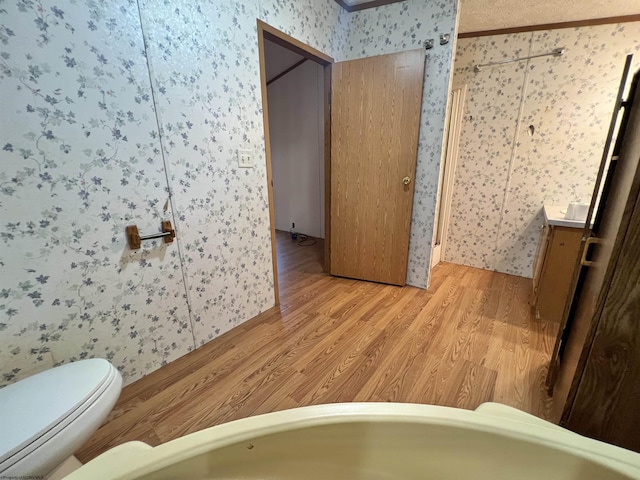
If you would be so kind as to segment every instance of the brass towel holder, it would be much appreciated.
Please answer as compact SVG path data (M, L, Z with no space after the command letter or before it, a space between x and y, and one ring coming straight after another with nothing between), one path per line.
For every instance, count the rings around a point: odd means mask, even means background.
M146 240L150 240L160 238L164 238L164 243L168 244L172 243L175 237L175 232L170 221L162 221L161 224L162 233L140 236L137 226L133 225L127 226L125 230L128 242L129 248L133 250L138 250L141 246L141 241Z

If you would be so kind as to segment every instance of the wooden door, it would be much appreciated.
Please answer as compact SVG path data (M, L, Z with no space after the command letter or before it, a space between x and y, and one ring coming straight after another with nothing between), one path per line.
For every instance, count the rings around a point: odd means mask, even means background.
M575 397L565 410L562 422L576 432L640 452L640 410L637 405L640 393L640 166L640 96L637 92L640 72L635 75L632 89L635 93L628 122L624 129L619 157L620 180L612 185L608 197L614 199L614 203L605 213L615 221L619 216L620 221L615 240L604 249L611 252L605 275L603 289L597 303L592 328L588 335L582 361L581 375L574 383ZM609 220L603 217L603 224Z
M619 174L616 176L622 132L618 133L619 142L615 139L616 128L620 126L620 119L628 118L629 109L624 107L624 96L631 64L631 55L626 61L608 133L587 219L594 219L592 227L588 221L585 227L561 324L550 363L547 379L547 384L554 397L554 418L559 419L564 408L591 322L595 308L595 303L601 289L604 276L604 267L609 261L610 249L595 248L594 253L597 257L589 268L582 264L582 258L589 248L586 244L592 237L611 240L620 221L620 213L612 214L608 211L615 208L613 204L621 202L620 198L616 199L614 195L623 196L629 193L628 184L625 192L612 191L614 196L607 199L612 183L623 181Z
M331 274L341 276L404 286L406 276L418 138L424 76L425 51L421 49L412 51L336 63L332 67L331 138Z
M623 102L625 111L602 193L602 197L594 222L592 235L588 240L582 255L582 263L583 267L574 298L570 318L570 334L567 340L565 353L561 361L557 385L554 391L554 403L563 410L562 423L569 426L568 420L572 413L577 392L594 336L594 332L606 298L611 278L615 269L619 247L629 226L629 220L640 186L640 103L635 93L637 89L638 75L632 84L628 102Z

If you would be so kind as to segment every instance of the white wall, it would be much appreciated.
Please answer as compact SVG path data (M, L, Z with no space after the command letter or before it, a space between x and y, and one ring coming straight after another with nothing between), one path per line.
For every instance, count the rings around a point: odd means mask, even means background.
M276 229L286 231L290 229L293 221L296 226L296 231L315 237L324 238L324 143L323 78L323 68L315 62L307 61L268 86L268 103L270 136L274 189L274 204Z
M280 74L289 68L302 61L305 57L265 38L264 43L265 69L266 79L269 82L274 79Z

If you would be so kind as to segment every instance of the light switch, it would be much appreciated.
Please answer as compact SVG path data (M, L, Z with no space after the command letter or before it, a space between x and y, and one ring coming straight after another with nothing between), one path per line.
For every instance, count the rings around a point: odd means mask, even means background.
M250 150L242 150L238 149L237 152L238 167L243 168L253 168L252 151Z

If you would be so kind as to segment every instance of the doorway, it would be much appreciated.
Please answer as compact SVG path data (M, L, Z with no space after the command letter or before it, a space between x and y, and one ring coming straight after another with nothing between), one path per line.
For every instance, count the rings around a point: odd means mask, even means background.
M450 220L455 174L458 156L458 150L467 86L452 89L448 105L446 141L445 153L442 158L438 188L436 211L434 222L435 226L432 257L432 268L445 258L447 234Z
M276 231L281 232L291 232L294 240L298 236L311 239L324 239L324 191L323 92L323 67L269 40L265 40L265 63L267 75L267 94L269 106L269 122Z
M275 297L276 305L280 304L278 259L286 260L282 270L290 271L294 263L305 263L300 255L292 255L297 247L310 247L311 264L320 263L323 270L328 271L329 260L330 212L330 114L329 109L330 73L332 58L258 20L258 36L265 137Z
M412 205L426 56L424 48L333 63L331 58L258 21L259 44L271 230L276 303L279 303L276 228L279 222L287 228L296 221L290 217L280 222L276 219L274 195L274 149L272 145L265 53L265 43L271 41L323 66L324 152L324 271L332 275L403 286L406 282ZM290 68L307 61L297 60Z

